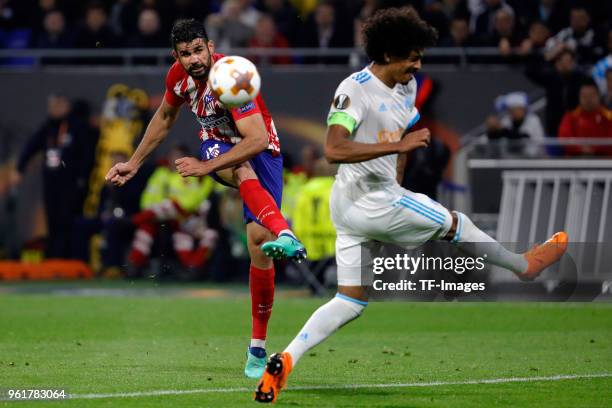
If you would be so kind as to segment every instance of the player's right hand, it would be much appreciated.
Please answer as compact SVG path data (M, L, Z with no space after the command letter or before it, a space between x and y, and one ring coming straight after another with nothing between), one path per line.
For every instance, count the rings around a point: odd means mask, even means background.
M406 153L421 147L428 147L430 143L431 138L431 134L428 128L424 128L413 132L409 133L399 141L399 153Z
M122 186L128 181L136 174L138 170L137 166L129 162L125 162L123 163L118 163L110 169L105 177L106 181L111 183L116 186Z

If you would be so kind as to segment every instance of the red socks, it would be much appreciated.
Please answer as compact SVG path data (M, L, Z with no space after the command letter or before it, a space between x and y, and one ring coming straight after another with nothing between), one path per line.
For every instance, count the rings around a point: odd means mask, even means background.
M281 231L290 229L287 223L271 195L263 188L257 179L250 179L243 182L239 185L239 192L242 199L251 212L255 215L258 221L265 227L277 236L280 235Z
M257 339L266 340L267 325L271 315L274 298L274 275L275 273L274 266L266 270L260 269L251 264L249 274L252 309L252 339Z

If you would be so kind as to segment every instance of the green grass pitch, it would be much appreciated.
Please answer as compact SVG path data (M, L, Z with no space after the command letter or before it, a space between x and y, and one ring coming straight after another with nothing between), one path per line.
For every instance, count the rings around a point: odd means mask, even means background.
M372 303L361 318L341 330L302 359L289 380L289 389L282 394L276 406L307 407L492 407L612 407L612 377L478 384L447 384L474 380L612 373L612 304ZM0 389L17 388L65 388L72 394L112 394L106 398L78 399L49 402L0 402L0 406L17 407L231 407L260 406L251 401L255 381L243 378L242 369L250 328L250 304L245 296L223 299L200 299L171 296L133 297L99 297L43 295L5 295L0 296ZM268 350L279 351L289 342L312 312L325 299L288 299L278 296L269 329ZM379 385L406 383L443 383L420 386L390 387ZM126 393L144 393L168 390L168 395L119 395ZM349 388L355 384L375 384L379 387Z

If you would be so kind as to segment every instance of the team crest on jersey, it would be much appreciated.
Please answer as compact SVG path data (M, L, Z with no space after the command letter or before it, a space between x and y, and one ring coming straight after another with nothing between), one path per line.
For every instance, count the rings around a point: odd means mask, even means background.
M219 144L216 143L212 146L207 148L206 157L207 155L207 160L218 157L220 152Z
M204 97L204 101L205 105L207 105L214 101L214 96L210 94L208 94Z
M349 107L350 103L350 99L348 95L344 94L340 94L334 99L334 103L333 103L335 108L341 110L346 109Z

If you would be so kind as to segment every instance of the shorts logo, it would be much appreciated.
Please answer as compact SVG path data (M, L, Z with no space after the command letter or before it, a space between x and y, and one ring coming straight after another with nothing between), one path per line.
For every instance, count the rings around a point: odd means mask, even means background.
M350 99L348 95L344 94L340 94L335 98L333 103L335 108L341 110L348 108L350 105Z
M241 114L243 114L252 110L256 107L255 106L254 102L250 101L252 102L250 102L243 106L238 109Z
M210 160L212 158L219 157L217 156L221 153L220 152L219 144L216 144L212 146L207 148L207 150L206 154L207 160Z

